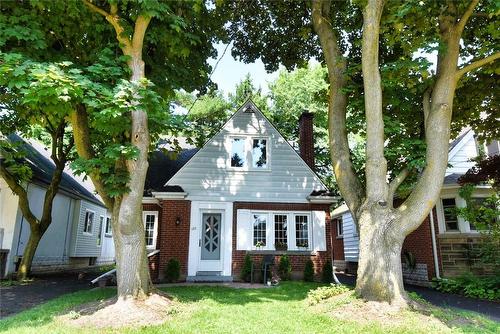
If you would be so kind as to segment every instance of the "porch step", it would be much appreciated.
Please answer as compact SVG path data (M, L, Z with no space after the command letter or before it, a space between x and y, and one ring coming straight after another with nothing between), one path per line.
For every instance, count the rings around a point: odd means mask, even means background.
M222 277L221 272L197 272L197 275L193 276L188 276L185 281L192 282L232 282L234 277L230 276L223 276ZM213 274L208 274L211 273Z
M196 274L196 276L221 276L222 272L220 271L197 271Z

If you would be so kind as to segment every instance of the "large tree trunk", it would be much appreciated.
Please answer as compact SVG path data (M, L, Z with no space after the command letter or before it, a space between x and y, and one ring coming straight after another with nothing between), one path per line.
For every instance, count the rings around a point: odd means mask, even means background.
M359 257L356 286L356 291L367 300L386 301L392 304L405 305L406 301L402 277L401 252L404 237L399 232L397 227L400 223L392 209L388 208L377 208L378 204L374 204L372 209L364 209L361 214L358 220L360 228Z
M27 280L31 272L32 263L36 251L43 234L37 226L30 225L30 233L27 245L26 245L16 276L17 280L22 281Z

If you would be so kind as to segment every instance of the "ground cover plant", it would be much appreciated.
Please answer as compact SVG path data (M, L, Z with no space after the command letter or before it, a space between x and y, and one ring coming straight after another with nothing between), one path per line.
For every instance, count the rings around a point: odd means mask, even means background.
M172 298L172 304L165 314L167 321L161 325L112 329L73 327L71 319L77 320L81 316L76 310L75 306L97 301L104 301L116 294L113 288L98 289L70 294L53 300L40 306L0 321L0 333L31 333L35 331L39 334L52 333L172 333L253 333L257 332L276 333L431 333L496 333L500 328L500 324L475 314L433 307L423 304L426 309L421 311L387 311L381 320L373 316L377 310L372 309L370 302L366 303L356 297L352 290L334 288L339 294L333 293L330 298L321 292L330 289L319 283L283 282L277 287L254 289L240 289L218 286L180 286L161 288ZM308 301L312 295L322 295L318 302L311 306Z

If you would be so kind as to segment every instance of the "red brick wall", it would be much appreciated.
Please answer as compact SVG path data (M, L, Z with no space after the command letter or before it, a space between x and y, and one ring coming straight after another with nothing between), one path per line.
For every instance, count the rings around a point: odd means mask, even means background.
M295 276L302 275L306 261L310 258L314 264L315 273L318 278L321 273L322 269L325 262L331 258L331 241L330 237L331 230L329 205L321 204L291 203L269 203L247 202L235 202L233 205L233 236L232 245L233 249L232 256L232 274L236 281L239 278L243 263L247 251L236 250L237 224L237 209L264 210L300 211L326 211L326 239L327 251L323 251L315 253L307 252L302 253L293 251L287 252L274 252L275 256L275 263L279 264L279 259L282 254L287 253L292 265L292 270L295 274ZM261 262L263 255L262 253L250 252L253 261L257 263Z
M402 249L402 260L404 263L404 252L407 251L412 253L415 257L417 263L422 263L427 265L429 280L435 277L435 270L433 254L432 243L430 220L430 216L427 216L423 223L414 231L405 238ZM435 207L433 210L434 216L435 232L437 233L438 230ZM438 253L439 255L439 245L437 245ZM441 268L441 264L439 260L439 265ZM440 261L440 256L437 257Z
M158 238L157 247L160 251L159 264L159 278L164 278L164 271L167 263L171 258L175 258L179 260L181 265L181 277L187 275L188 256L189 246L190 216L191 202L184 200L163 200L161 203L161 215L158 233ZM181 219L180 225L176 225L177 216Z
M333 241L333 252L334 260L341 260L341 261L345 260L344 255L344 245L343 238L337 238L337 225L336 221L341 220L340 218L335 218L337 219L332 219L331 224L331 237Z

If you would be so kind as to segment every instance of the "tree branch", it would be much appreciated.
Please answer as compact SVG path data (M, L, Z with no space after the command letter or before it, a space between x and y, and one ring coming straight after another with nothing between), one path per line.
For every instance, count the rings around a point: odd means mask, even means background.
M384 126L382 110L382 92L381 79L379 67L379 42L380 22L384 4L384 0L369 0L363 11L362 63L362 69L364 89L364 98L366 121L366 165L365 169L366 177L366 194L368 199L372 202L386 201L388 188L386 180L387 174L387 162L384 155Z
M17 181L15 177L11 174L3 163L0 163L0 175L6 182L9 187L19 198L19 206L23 215L26 219L30 225L37 224L39 223L39 221L32 212L30 208L29 203L28 196L26 191Z
M468 20L472 14L479 1L480 0L472 0L469 5L468 7L460 19L456 26L460 34L463 30Z
M97 13L105 17L106 17L111 14L109 14L109 13L99 7L95 5L90 1L86 0L82 0L85 5L92 11Z
M431 103L430 99L432 90L432 88L430 87L426 89L423 95L423 102L424 122L424 129L426 128L427 124L427 120L431 111Z
M500 58L500 51L489 56L472 62L466 65L459 69L456 73L456 79L458 80L466 73L472 71L490 63Z
M389 185L388 196L388 202L392 205L396 191L401 184L407 177L409 174L409 169L407 168L402 169L399 174L391 181Z
M80 157L87 160L93 159L96 157L90 141L90 132L87 112L84 105L79 105L70 115L70 119L73 129L73 135L75 146ZM99 171L93 170L90 174L91 179L97 191L103 200L106 206L111 210L113 207L113 199L107 195L104 184L101 179Z
M142 53L144 39L146 30L151 20L151 17L143 15L141 15L136 19L132 43L132 47L133 45L134 50L139 51Z
M347 98L342 89L346 87L347 78L346 71L347 63L338 46L338 39L336 33L328 20L331 1L326 1L314 0L312 3L312 18L315 31L319 38L327 67L330 85L329 90L328 121L330 154L337 183L346 203L356 219L357 212L360 207L364 197L364 191L354 171L354 167L350 158L350 152L348 142L346 126L346 118Z

